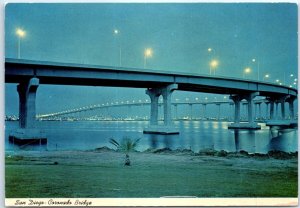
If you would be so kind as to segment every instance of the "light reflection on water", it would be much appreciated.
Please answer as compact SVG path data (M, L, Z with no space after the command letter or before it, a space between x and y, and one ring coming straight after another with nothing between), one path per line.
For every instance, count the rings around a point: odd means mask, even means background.
M104 146L114 148L109 142L109 138L114 138L120 141L123 137L138 138L142 138L137 149L143 151L150 148L190 149L196 152L203 149L211 148L217 150L224 150L232 152L243 150L252 153L266 153L270 150L279 150L289 152L293 152L297 151L298 143L297 139L298 133L298 129L277 130L275 129L271 130L263 124L261 130L227 130L228 122L206 121L175 121L174 124L180 131L180 135L169 135L143 134L143 128L149 125L147 121L141 121L97 122L93 121L71 122L45 121L43 122L38 122L38 126L46 132L48 139L48 145L42 147L25 145L20 149L36 150L44 149L53 150L90 150ZM6 151L17 150L21 147L15 146L8 142L8 133L18 127L18 122L6 122L6 143L5 147Z

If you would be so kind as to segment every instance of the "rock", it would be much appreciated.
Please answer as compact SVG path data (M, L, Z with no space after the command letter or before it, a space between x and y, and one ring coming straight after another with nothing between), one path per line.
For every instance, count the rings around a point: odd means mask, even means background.
M225 157L229 154L224 150L220 150L222 151L217 152L217 156L221 157Z
M277 150L272 150L268 152L268 156L269 156L276 159L289 159L294 157L298 157L298 152L293 153L289 153Z
M200 155L215 156L217 153L217 151L212 149L204 149L199 151L199 155Z
M152 152L154 153L170 153L173 151L169 148L163 148L161 149L157 149Z
M52 164L57 165L58 165L58 162L56 161Z
M249 156L249 153L247 151L241 150L240 150L239 154L243 155L244 156Z
M116 151L114 150L109 148L105 146L104 147L100 147L95 149L95 151L100 152L107 152Z

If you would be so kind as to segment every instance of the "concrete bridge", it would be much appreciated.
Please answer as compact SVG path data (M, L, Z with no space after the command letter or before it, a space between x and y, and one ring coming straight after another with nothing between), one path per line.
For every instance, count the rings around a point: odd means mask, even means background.
M110 108L115 108L128 107L128 112L130 112L131 107L145 106L149 106L151 103L147 100L145 101L139 100L134 102L125 101L96 104L85 106L83 106L72 109L65 110L57 112L46 113L37 115L36 118L44 120L45 119L57 118L65 116L83 113L87 112L89 114L99 109L100 110L102 109L107 111ZM228 105L232 106L234 105L233 101L229 100L218 101L218 100L211 101L205 100L207 101L201 101L200 102L198 98L197 101L176 101L171 103L175 111L175 115L173 116L173 120L179 119L178 118L177 108L180 106L185 106L189 107L187 116L191 121L193 118L193 107L198 105L202 105L202 119L207 119L206 105L215 105L217 108L217 115L216 119L220 121L221 115L221 105ZM263 116L266 121L269 118L267 114L269 110L269 101L265 99L259 99L253 100L254 106L254 118L258 117L258 120L262 121ZM262 114L261 104L264 104L266 113L264 116ZM247 108L248 103L245 101L241 101L241 104ZM275 112L275 117L278 118L278 107ZM158 103L159 107L162 107L163 103L161 101ZM230 107L230 114L232 110L232 107ZM284 119L286 118L281 118Z
M285 110L284 106L285 102L289 102L289 110L290 118L294 119L294 108L293 103L297 96L297 89L265 82L224 77L216 77L191 74L185 73L138 69L134 68L112 67L93 65L72 64L16 59L5 59L5 83L20 83L17 87L20 102L19 107L20 128L14 136L15 137L29 138L36 137L35 120L36 116L35 105L36 92L40 84L69 85L104 86L117 87L145 88L151 100L150 125L144 132L147 133L162 133L166 134L179 133L172 125L171 114L171 97L174 90L188 91L221 94L229 94L234 103L235 110L234 122L228 128L245 128L256 129L260 128L255 122L253 118L253 101L256 96L263 96L269 101L270 107L270 119L274 118L274 105L276 102L281 104L281 109L282 117L285 118ZM240 105L243 100L248 101L248 123L240 123ZM164 115L164 125L158 126L158 100L161 95L163 97Z

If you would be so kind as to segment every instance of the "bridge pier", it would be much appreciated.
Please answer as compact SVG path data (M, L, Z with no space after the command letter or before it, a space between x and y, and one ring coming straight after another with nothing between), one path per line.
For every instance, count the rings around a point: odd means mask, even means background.
M192 120L193 119L192 115L193 109L193 105L191 104L189 104L189 109L190 107L189 112L190 110L189 116L189 120Z
M288 102L289 106L289 114L290 120L294 120L294 102L296 98L296 96L290 96L285 100Z
M294 120L294 112L293 103L296 98L296 96L286 95L282 95L284 96L269 97L268 99L270 103L270 119L266 124L266 125L271 127L273 126L277 126L292 127L296 125L297 125L297 121ZM289 108L290 120L286 120L285 113L285 102L288 102L289 104ZM278 104L280 104L281 110L281 120L279 120L279 115ZM276 111L277 115L275 117L274 114L274 103L276 103Z
M149 95L151 102L151 106L150 123L149 127L148 127L144 129L144 133L165 134L179 134L179 131L172 126L171 105L171 96L173 91L178 88L177 84L172 84L165 87L159 88L155 88L147 89L145 93ZM158 125L158 99L161 94L163 98L164 120L164 124L162 125Z
M221 105L222 104L218 103L216 105L218 108L218 112L217 119L219 122L220 118Z
M203 110L202 108L203 111L202 116L203 116L202 120L206 120L206 104L202 104Z
M36 128L36 95L37 89L39 85L39 78L32 78L21 83L17 86L17 90L19 95L19 129L17 129L9 135L9 140L16 144L26 144L30 143L35 144L47 143L46 135Z
M253 100L259 93L255 92L244 95L231 95L230 98L231 99L233 100L235 106L235 110L234 123L231 124L227 127L230 129L260 129L261 127L254 121L253 106L254 105ZM240 120L240 102L244 99L246 99L248 102L247 108L248 114L248 122L246 123L241 123Z

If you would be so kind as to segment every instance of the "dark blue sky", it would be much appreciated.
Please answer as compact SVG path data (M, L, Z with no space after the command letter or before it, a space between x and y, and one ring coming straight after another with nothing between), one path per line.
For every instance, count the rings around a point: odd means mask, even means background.
M150 46L153 50L153 57L148 59L147 67L156 70L166 70L205 74L209 74L209 61L213 58L218 59L219 63L216 74L221 76L242 77L244 68L249 67L253 70L246 78L257 79L258 61L261 80L266 73L270 74L269 81L282 80L285 73L287 85L291 83L290 74L297 74L297 4L264 3L240 4L236 3L222 4L199 3L195 4L130 4L7 4L5 12L5 49L6 57L17 58L17 43L16 28L20 27L26 31L26 36L21 41L21 58L27 59L105 65L119 65L119 41L122 49L122 66L130 67L143 68L143 50ZM115 100L126 99L137 96L142 99L147 99L143 89L114 89L87 87L40 86L38 90L37 107L38 112L49 112L68 108L68 106L79 106ZM18 111L17 104L18 99L15 85L6 84L6 113L10 114ZM176 92L177 97L190 96L198 96L194 93ZM113 29L117 29L121 32L117 37L113 35ZM209 47L213 48L213 54L206 51ZM257 62L251 62L254 57ZM50 102L54 105L45 105Z

